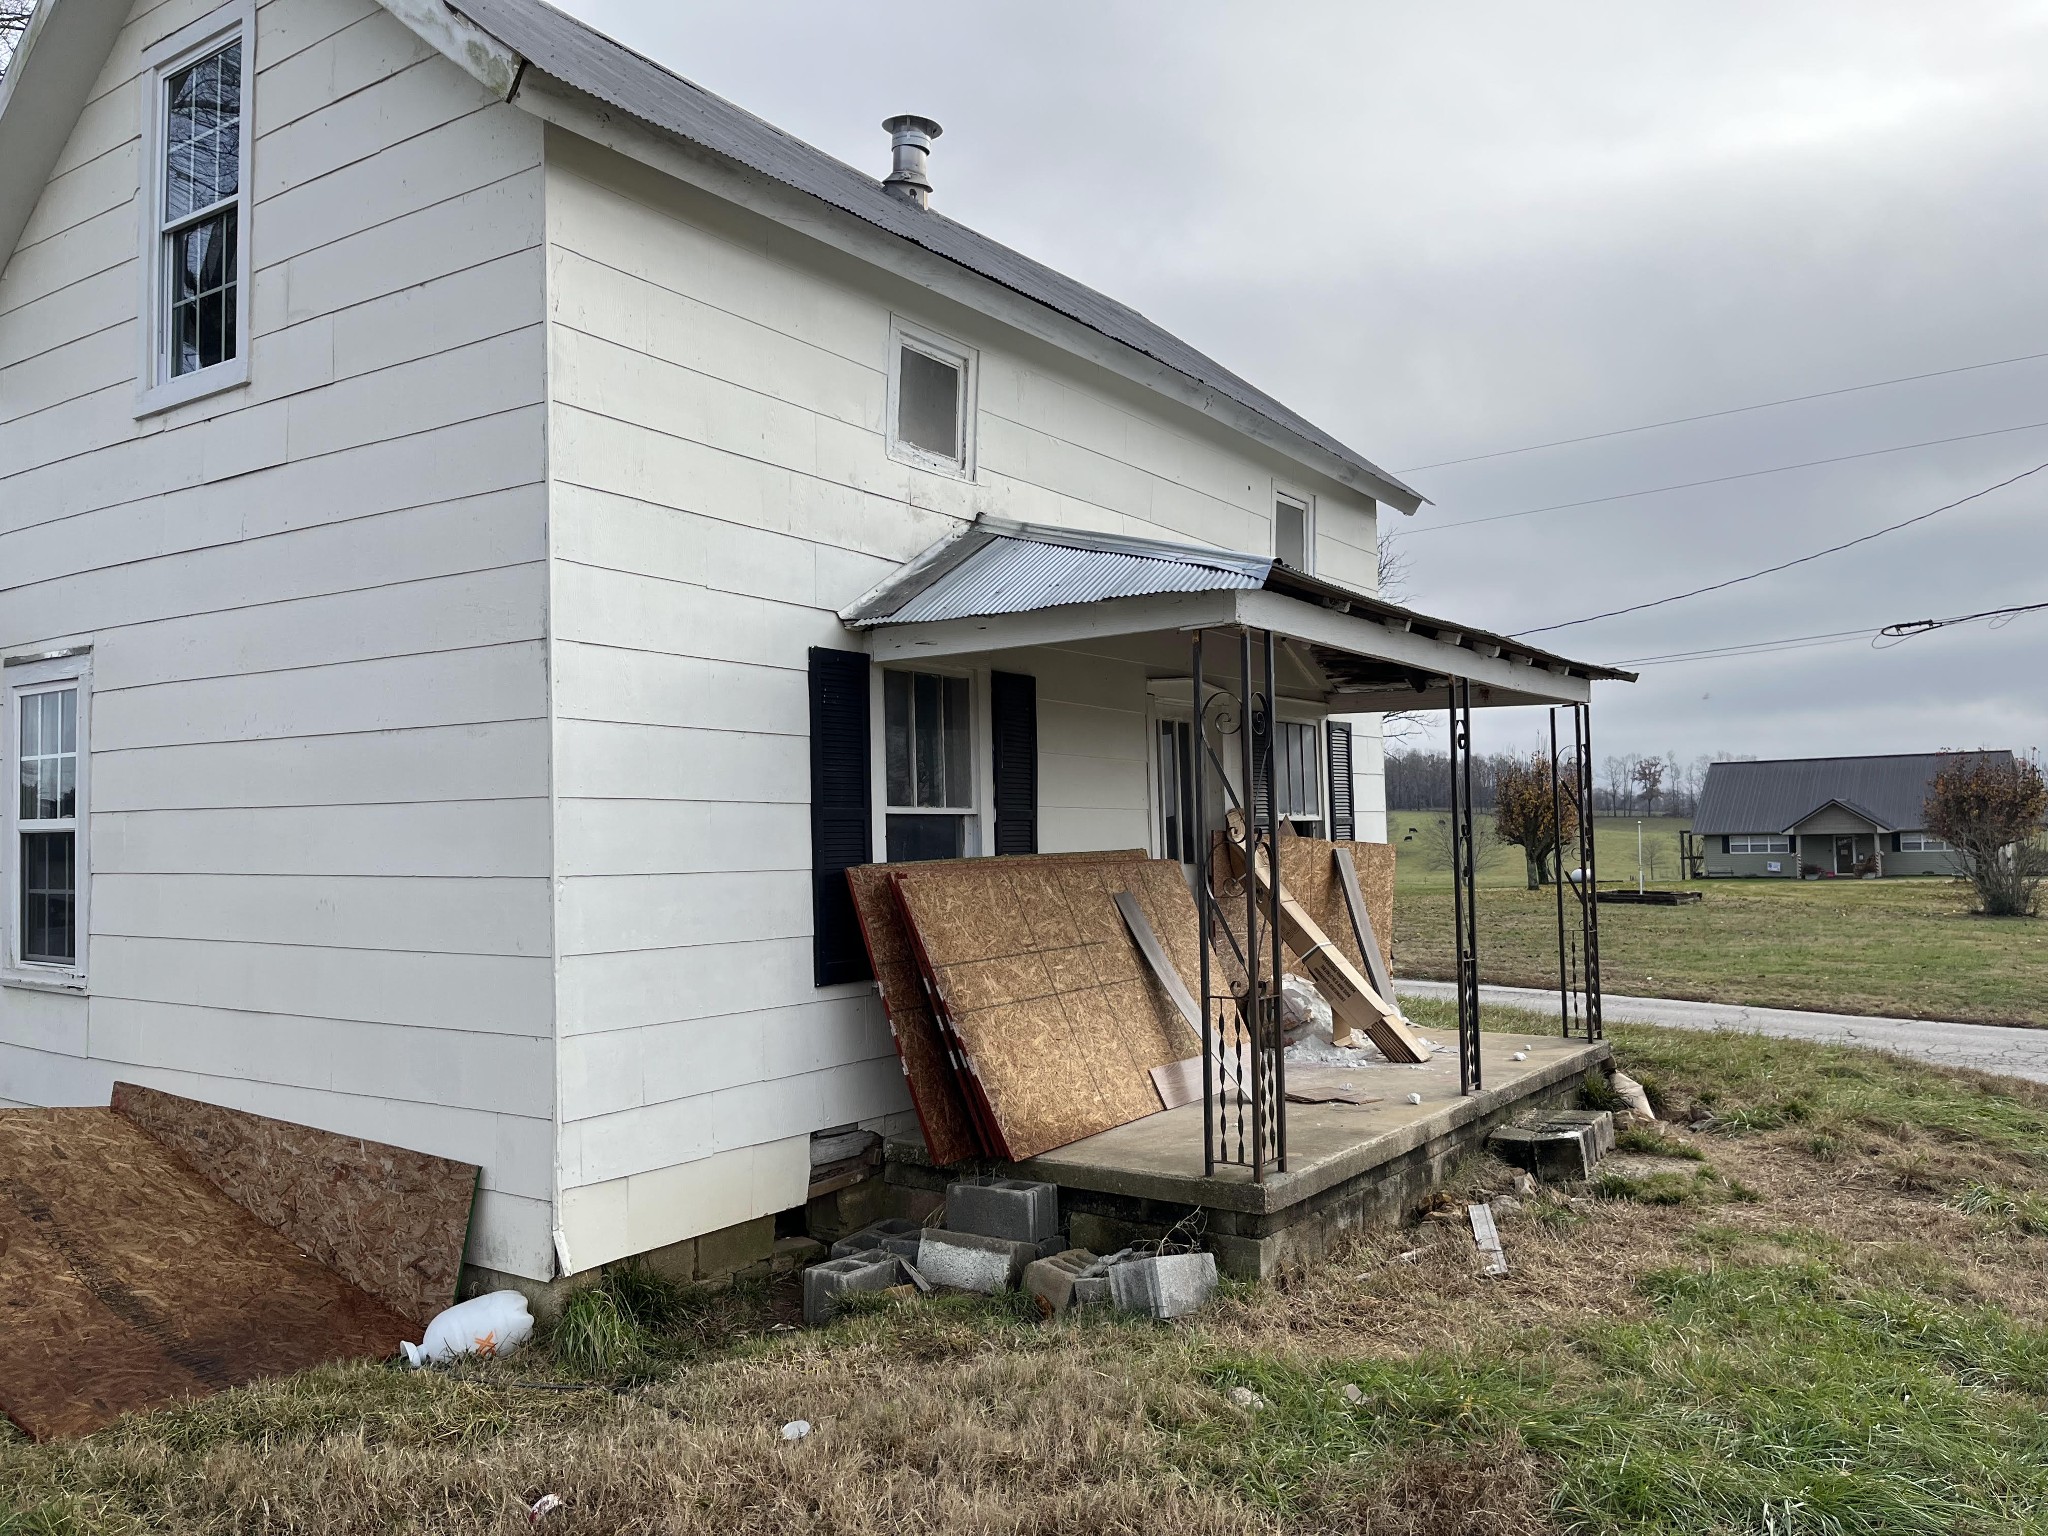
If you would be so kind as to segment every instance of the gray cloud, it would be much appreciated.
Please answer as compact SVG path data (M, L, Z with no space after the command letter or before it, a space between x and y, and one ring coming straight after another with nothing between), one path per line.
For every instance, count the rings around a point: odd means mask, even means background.
M1472 6L994 3L925 9L771 0L735 7L636 0L566 0L578 15L844 159L879 173L887 163L881 116L915 109L947 125L932 168L944 210L1139 307L1390 468L2048 348L2040 275L2048 266L2048 3ZM1513 630L1672 592L1852 537L2048 459L2048 428L1458 530L1424 532L1436 523L2048 419L2048 360L1576 447L1416 473L1435 505L1404 525L1417 605ZM1880 652L1864 643L1649 669L1636 687L1603 689L1595 716L1604 749L1777 755L2048 743L2048 614L2008 626L1948 631ZM1616 659L2048 599L2048 474L1902 535L1724 594L1550 636L1572 654ZM1487 738L1534 739L1535 719L1488 721Z

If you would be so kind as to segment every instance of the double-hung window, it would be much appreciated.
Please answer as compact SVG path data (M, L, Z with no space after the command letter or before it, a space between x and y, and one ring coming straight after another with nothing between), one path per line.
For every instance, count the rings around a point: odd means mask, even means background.
M963 857L978 853L975 835L977 820L972 683L966 675L889 669L882 674L884 779L886 796L886 857L891 863Z
M1900 852L1952 852L1951 845L1939 837L1925 832L1907 832L1900 834L1899 847Z
M80 658L7 667L5 742L8 759L7 854L10 881L6 968L11 979L35 979L62 985L83 981L87 859L89 675Z
M1790 835L1770 834L1735 834L1728 837L1728 853L1733 854L1755 854L1788 853L1792 850Z
M150 155L145 172L144 331L147 341L143 367L141 409L156 410L242 383L247 379L249 144L253 33L247 0L238 0L151 49L145 139Z

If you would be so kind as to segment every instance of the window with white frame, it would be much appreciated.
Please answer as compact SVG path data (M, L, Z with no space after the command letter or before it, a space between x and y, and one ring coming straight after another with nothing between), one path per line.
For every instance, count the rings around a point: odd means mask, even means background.
M1952 852L1952 846L1943 839L1925 832L1902 832L1899 837L1899 851L1904 852Z
M886 858L893 863L969 856L976 852L977 776L974 750L973 687L967 675L890 669L882 672Z
M1279 492L1274 498L1274 557L1294 570L1306 572L1312 569L1313 534L1311 505L1307 499Z
M1756 854L1787 853L1791 852L1791 838L1787 835L1765 834L1738 834L1728 836L1727 845L1729 854Z
M11 867L6 967L11 975L65 982L83 977L86 904L89 680L82 659L72 658L6 669L6 733L10 794L7 809L7 865Z
M145 142L150 155L145 170L144 269L146 276L142 410L159 409L244 382L247 378L249 125L253 72L249 58L253 35L248 0L238 0L151 49Z
M898 321L892 329L889 383L889 450L892 456L926 469L972 478L974 458L975 353L957 343Z

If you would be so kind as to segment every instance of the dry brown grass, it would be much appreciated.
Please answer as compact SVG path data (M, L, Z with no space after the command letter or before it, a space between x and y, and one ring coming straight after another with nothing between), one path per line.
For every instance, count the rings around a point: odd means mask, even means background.
M1982 1095L1990 1130L1933 1129L1889 1109L1887 1066L1839 1102L1817 1088L1834 1056L1814 1056L1800 1119L1739 1135L1670 1130L1705 1153L1713 1175L1679 1205L1541 1195L1500 1218L1513 1270L1498 1282L1478 1279L1461 1201L1508 1191L1508 1171L1482 1158L1458 1172L1445 1211L1399 1230L1365 1235L1344 1251L1266 1287L1235 1286L1193 1323L1163 1328L1095 1314L1043 1325L1002 1304L964 1298L877 1306L820 1334L769 1331L790 1300L782 1290L723 1299L677 1327L669 1352L605 1386L569 1391L540 1354L455 1375L363 1366L320 1371L126 1422L84 1442L38 1447L0 1437L0 1532L527 1532L527 1503L546 1492L567 1500L539 1529L556 1533L959 1532L977 1535L1344 1532L1365 1536L1538 1536L1588 1525L1552 1514L1568 1469L1497 1425L1309 1464L1313 1475L1276 1472L1275 1419L1255 1420L1224 1396L1219 1361L1255 1361L1311 1375L1337 1361L1563 1361L1579 1387L1600 1375L1568 1341L1605 1322L1647 1320L1655 1307L1646 1277L1689 1268L1822 1264L1844 1292L1869 1287L2048 1324L2048 1240L1955 1208L1949 1200L1971 1178L2034 1191L2048 1184L2048 1147L2027 1151L2028 1125L2048 1094L1912 1068L1965 1107ZM1720 1111L1781 1103L1795 1089L1781 1060L1740 1103L1723 1095ZM1664 1088L1683 1104L1707 1085L1666 1062ZM800 1417L817 1427L804 1441L783 1442L780 1425ZM1698 1164L1661 1160L1691 1182Z

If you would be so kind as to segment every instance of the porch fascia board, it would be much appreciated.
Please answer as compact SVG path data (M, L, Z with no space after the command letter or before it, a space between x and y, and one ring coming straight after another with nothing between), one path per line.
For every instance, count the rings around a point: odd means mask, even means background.
M1129 597L1008 614L976 616L917 624L878 624L865 631L871 656L881 662L908 662L1039 647L1058 647L1153 634L1244 628L1270 631L1295 641L1502 689L1520 702L1572 704L1590 701L1590 679L1482 653L1367 618L1338 612L1264 590L1227 590ZM1375 707L1360 697L1361 711Z

